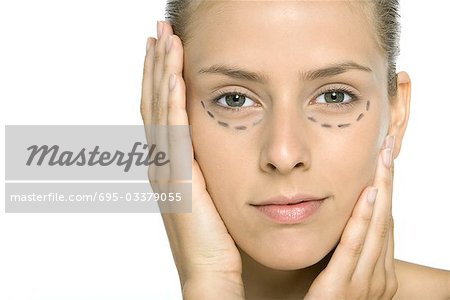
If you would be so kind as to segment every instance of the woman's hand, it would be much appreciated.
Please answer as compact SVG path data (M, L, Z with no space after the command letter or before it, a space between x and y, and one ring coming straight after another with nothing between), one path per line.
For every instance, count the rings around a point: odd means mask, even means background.
M393 161L392 157L394 141L394 136L388 136L378 160L377 169L374 182L374 187L368 187L361 195L344 230L342 237L327 267L320 273L311 286L305 299L392 299L397 290L397 280L394 265L394 255L393 222L391 209L392 203Z
M243 299L244 291L241 275L242 271L241 258L233 240L220 217L207 191L204 179L198 164L193 157L187 163L192 164L192 213L162 213L164 223L182 286L184 299ZM192 154L192 145L189 130L180 131L178 126L171 125L184 125L187 129L189 124L186 109L186 94L184 81L182 77L183 59L183 47L180 38L173 34L170 24L163 22L158 22L158 39L148 38L142 87L141 112L146 129L147 140L148 144L164 145L168 147L170 164L149 169L149 176L150 182L155 192L164 192L169 189L172 193L177 185L169 182L176 182L178 174L182 173L182 169L186 167L186 162L180 159L180 151L188 146ZM167 125L166 130L158 129L156 135L149 125Z

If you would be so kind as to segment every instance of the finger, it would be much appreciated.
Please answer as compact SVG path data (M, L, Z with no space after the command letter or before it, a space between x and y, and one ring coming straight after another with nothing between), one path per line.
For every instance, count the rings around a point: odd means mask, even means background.
M389 238L389 234L386 235L382 250L378 259L375 266L374 271L371 278L371 283L370 287L371 295L375 295L377 297L381 297L385 293L387 280L386 277L386 267L385 269L387 251L388 251Z
M377 196L377 189L374 187L367 187L360 197L344 230L341 239L326 269L325 269L328 274L333 277L335 281L350 281L355 268L357 264L364 245L366 235L372 215L374 201Z
M151 124L151 104L153 92L152 93L153 87L153 74L154 66L153 68L154 56L154 48L156 43L156 39L150 36L147 40L147 49L144 62L144 66L142 84L141 100L140 107L141 115L143 119L144 125Z
M193 150L189 124L188 123L188 118L185 106L186 101L185 86L182 77L173 73L172 76L172 88L169 94L169 141L170 157L172 162L171 167L171 180L190 180L192 177L192 170Z
M387 250L385 260L386 284L385 293L383 296L384 299L392 299L396 292L398 288L398 283L396 274L395 270L394 247L394 221L392 217L391 222L391 228L389 233Z
M387 272L394 271L395 274L394 257L394 221L392 217L391 222L391 228L389 234L388 245L386 255L385 263L385 267Z
M164 143L165 153L168 153L171 161L170 165L163 166L157 170L161 175L157 176L159 180L166 179L170 179L170 181L179 180L190 179L192 166L192 142L191 142L186 110L185 88L181 77L183 66L183 49L181 41L176 35L171 35L166 38L165 55L163 70L163 75L159 89L159 94L160 98L159 105L166 108L161 110L160 119L160 124L168 124L165 127L160 129L160 141ZM171 116L169 121L168 116L170 110Z
M388 234L389 234L392 211L392 174L391 169L393 164L392 151L393 153L394 137L390 136L386 138L385 148L381 150L378 161L374 182L379 191L377 199L375 203L372 219L367 234L366 241L360 259L356 268L354 276L367 283L374 273L375 267L382 252Z
M167 81L170 74L165 73L165 64L166 54L167 40L171 38L172 34L172 30L170 24L163 22L159 22L161 34L157 42L155 49L154 63L153 90L153 113L154 123L159 124L167 124L167 84L165 84L161 81ZM161 92L165 92L164 96Z
M193 154L188 117L186 109L186 91L184 81L182 77L183 63L183 48L181 39L178 36L172 35L172 45L167 56L166 63L167 72L170 73L169 80L168 113L170 156L174 163L171 166L171 179L178 180L191 179Z
M168 187L170 179L171 158L169 154L170 152L168 140L168 128L167 124L152 124L150 129L152 138L154 142L154 151L160 155L159 159L160 162L169 160L167 163L161 164L153 163L149 165L152 187L154 183L157 187L159 193L164 193L168 192Z
M155 47L153 88L152 113L152 123L157 125L152 126L152 130L154 138L157 142L157 151L164 153L169 154L168 129L167 125L168 95L169 68L166 67L168 51L172 43L172 30L170 25L165 22L158 22L158 30L159 38ZM164 192L168 192L168 185L170 177L170 163L162 166L151 166L152 170L150 172L154 177L153 182L158 182L160 191Z
M167 87L170 90L168 100L168 125L188 125L188 117L186 111L186 99L184 81L182 77L183 63L183 47L181 39L177 35L172 35L172 40L171 47L167 56L167 60L165 64L166 69L165 73L169 74L169 83Z
M156 38L150 37L147 41L147 49L145 58L144 63L144 67L142 83L141 101L140 106L141 115L143 120L146 139L148 145L152 145L152 138L150 126L151 126L152 113L151 109L152 105L153 91L153 83L154 61L154 55L156 42ZM148 178L153 189L151 182L151 178L155 178L154 171L149 166L148 171Z

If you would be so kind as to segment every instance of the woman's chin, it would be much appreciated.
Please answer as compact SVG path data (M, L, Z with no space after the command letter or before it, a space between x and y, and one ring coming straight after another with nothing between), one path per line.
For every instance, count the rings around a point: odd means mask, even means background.
M298 246L286 244L280 245L272 244L265 247L262 246L258 247L250 247L250 249L245 250L245 256L243 257L244 267L246 263L254 264L255 262L265 267L277 270L289 271L303 269L307 268L316 264L325 258L334 247L314 247L314 245L308 245Z

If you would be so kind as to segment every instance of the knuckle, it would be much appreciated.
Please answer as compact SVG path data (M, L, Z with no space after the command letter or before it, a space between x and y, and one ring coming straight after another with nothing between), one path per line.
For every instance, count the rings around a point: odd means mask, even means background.
M385 238L389 232L391 224L391 223L389 219L384 219L376 222L375 227L377 233L381 238Z
M146 105L142 104L140 106L140 113L143 118L147 116L148 113L148 109Z
M166 59L164 62L164 66L163 68L165 72L166 72L171 69L173 63L172 63L170 59Z
M346 238L341 241L341 243L351 256L355 257L359 256L362 252L364 244L365 243L361 240L356 238Z
M161 105L160 105L158 101L155 101L152 109L153 115L158 124L163 118L163 117L166 113L166 109Z
M394 220L392 215L391 215L390 220L390 224L392 231L394 228Z
M154 60L155 64L158 63L160 63L162 61L163 57L163 55L161 51L160 50L156 50L158 51L155 51Z
M357 220L363 224L361 225L368 225L370 222L372 218L372 214L367 212L368 211L361 211L363 212L359 212L356 216Z

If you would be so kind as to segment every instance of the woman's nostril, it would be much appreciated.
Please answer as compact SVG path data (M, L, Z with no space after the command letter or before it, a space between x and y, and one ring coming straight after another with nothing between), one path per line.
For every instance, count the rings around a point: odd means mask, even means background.
M304 164L301 162L297 163L294 167L295 168L299 168L303 166Z

